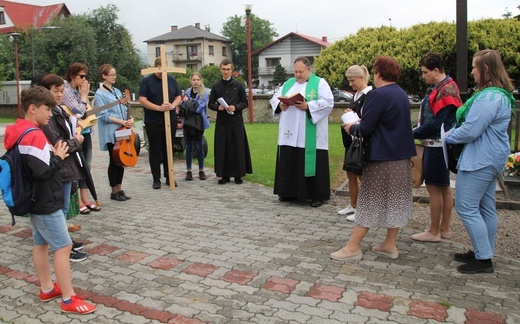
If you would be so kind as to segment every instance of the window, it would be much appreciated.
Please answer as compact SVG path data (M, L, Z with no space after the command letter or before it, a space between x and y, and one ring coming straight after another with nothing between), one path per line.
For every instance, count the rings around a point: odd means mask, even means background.
M2 11L0 11L0 25L6 24L5 17L5 13L2 9Z
M227 48L223 46L222 49L222 56L227 56Z
M311 57L307 57L307 58L309 61L312 67L314 63L314 58L312 55Z
M269 67L275 67L280 64L280 62L281 58L266 58L266 66Z
M214 46L213 45L209 45L209 55L214 55Z
M188 57L197 56L197 46L187 46L187 55Z
M196 64L187 64L187 68L192 70L193 71L197 71L198 69L198 65Z
M155 57L160 57L160 47L156 47L155 50Z

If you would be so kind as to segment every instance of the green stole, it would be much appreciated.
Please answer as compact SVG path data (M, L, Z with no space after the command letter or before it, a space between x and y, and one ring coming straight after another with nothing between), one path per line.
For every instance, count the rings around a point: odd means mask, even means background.
M316 134L316 124L312 123L310 114L307 110L306 117L305 140L305 177L312 177L316 175L316 147L317 143ZM312 73L311 74L306 86L306 93L305 97L307 101L315 100L317 96L320 78ZM285 82L281 94L285 96L295 83L297 78L292 78Z

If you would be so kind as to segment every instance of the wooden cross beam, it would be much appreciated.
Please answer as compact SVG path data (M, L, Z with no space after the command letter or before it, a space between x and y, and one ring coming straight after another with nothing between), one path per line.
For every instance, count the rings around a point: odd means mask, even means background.
M141 70L141 75L146 75L154 73L162 73L162 82L163 102L169 102L168 85L167 72L186 73L186 69L182 68L168 67L167 65L165 45L161 45L160 50L161 66L159 67L149 68ZM165 132L168 160L168 177L171 191L175 189L174 169L172 140L171 133L170 111L164 111Z

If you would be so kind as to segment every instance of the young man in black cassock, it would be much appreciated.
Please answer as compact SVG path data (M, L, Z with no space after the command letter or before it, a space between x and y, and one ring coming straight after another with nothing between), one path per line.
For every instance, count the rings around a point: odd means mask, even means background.
M243 182L242 178L247 173L252 174L252 166L247 137L243 122L242 111L248 107L248 100L246 94L244 85L238 82L231 77L233 67L232 62L228 59L224 59L220 65L220 71L222 75L222 79L213 85L209 99L208 108L217 112L214 143L215 171L216 175L221 178L217 183L224 184L230 181L230 177L234 177L234 182L239 185ZM227 109L219 102L219 98L223 98L228 106Z

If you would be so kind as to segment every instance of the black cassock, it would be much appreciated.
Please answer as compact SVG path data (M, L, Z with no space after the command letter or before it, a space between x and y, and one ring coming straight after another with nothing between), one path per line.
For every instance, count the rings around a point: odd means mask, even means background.
M247 173L252 174L252 166L248 142L243 120L242 113L248 106L248 102L244 86L233 79L228 80L221 80L215 84L212 88L209 99L208 108L217 112L214 143L215 172L218 177L243 177ZM236 109L232 115L225 111L217 111L220 105L217 101L221 96L228 105L234 105Z

